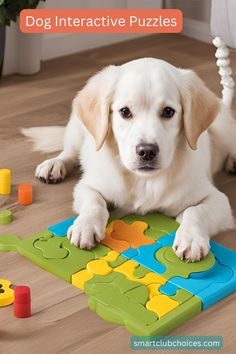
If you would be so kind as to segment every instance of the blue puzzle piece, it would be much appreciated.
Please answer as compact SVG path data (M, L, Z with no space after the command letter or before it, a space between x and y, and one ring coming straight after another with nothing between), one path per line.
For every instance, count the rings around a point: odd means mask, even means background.
M171 246L173 245L176 232L172 232L167 235L165 235L159 238L157 241L159 243L163 246L161 247Z
M236 291L236 252L233 251L215 243L216 242L211 241L211 250L216 258L216 262L214 266L210 271L195 274L191 274L189 278L185 279L180 277L174 277L169 280L170 283L176 286L184 289L199 297L201 300L203 305L203 309L206 309L230 294Z
M160 292L168 296L172 296L176 294L176 293L179 289L180 288L176 286L168 281L165 285L162 285L159 289Z
M211 250L212 252L221 264L229 267L232 268L233 271L236 272L236 252L217 243L213 241L210 241Z
M159 242L155 242L154 244L141 246L137 249L137 255L131 259L135 261L141 265L149 269L153 272L160 274L164 273L166 271L166 267L158 261L155 257L155 255L158 249L162 248L162 246Z
M77 217L72 217L49 227L48 226L48 230L52 232L55 235L53 236L63 237L67 235L67 231L71 225L72 225L76 218Z
M132 247L131 247L127 250L122 252L121 255L128 259L131 259L137 255L138 255L137 249Z

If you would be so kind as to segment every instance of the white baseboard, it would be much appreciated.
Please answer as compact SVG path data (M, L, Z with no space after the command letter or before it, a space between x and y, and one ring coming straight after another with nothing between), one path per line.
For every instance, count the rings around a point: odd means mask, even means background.
M206 43L211 43L212 41L212 37L210 27L210 23L203 22L188 18L185 18L183 22L183 29L182 34L189 37L202 41Z

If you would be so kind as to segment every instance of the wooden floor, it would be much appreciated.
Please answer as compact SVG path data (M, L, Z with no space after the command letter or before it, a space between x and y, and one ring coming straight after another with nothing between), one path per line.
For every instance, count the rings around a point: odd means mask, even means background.
M214 60L214 50L211 46L177 35L156 35L87 52L43 63L41 72L37 75L28 77L14 75L3 79L0 85L0 166L10 168L13 173L13 194L8 198L0 198L0 208L10 208L14 214L14 222L8 227L0 226L0 232L15 233L22 237L30 235L60 220L71 216L72 189L78 178L79 170L60 185L44 185L34 178L35 166L47 157L31 151L31 146L19 133L20 128L41 125L65 125L69 114L71 101L77 90L82 87L86 79L103 66L109 64L119 64L132 59L147 56L160 57L179 67L194 68L213 91L219 94L221 90ZM22 320L15 319L12 314L12 307L0 308L0 353L34 354L85 353L130 353L130 334L124 329L104 321L88 308L86 296L81 291L39 268L22 257L13 253L0 254L0 278L10 279L14 284L25 284L31 286L32 296L33 315L30 319ZM233 353L236 345L236 324L235 320L236 306L236 294L233 294L176 330L173 335L222 335L224 340L224 353ZM18 206L16 200L16 185L21 182L31 182L34 187L34 203L29 207ZM236 178L222 174L215 179L218 187L229 196L232 206L236 211ZM232 231L214 237L217 242L236 250L236 232ZM236 54L232 54L232 66L236 73ZM236 100L233 107L236 109Z

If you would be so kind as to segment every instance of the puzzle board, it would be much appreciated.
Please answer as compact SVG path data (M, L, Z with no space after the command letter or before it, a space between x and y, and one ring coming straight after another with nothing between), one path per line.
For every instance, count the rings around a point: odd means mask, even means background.
M172 246L176 231L179 225L176 221L161 214L154 213L143 216L131 215L118 219L112 214L106 230L106 238L92 250L84 250L74 247L65 236L68 228L74 222L75 218L65 220L23 240L13 235L0 235L0 252L13 251L17 252L42 268L81 289L88 295L88 301L90 308L107 321L121 325L135 335L166 335L179 326L205 309L211 306L236 290L236 252L226 248L211 241L211 251L205 259L195 263L188 263L179 259L172 250Z

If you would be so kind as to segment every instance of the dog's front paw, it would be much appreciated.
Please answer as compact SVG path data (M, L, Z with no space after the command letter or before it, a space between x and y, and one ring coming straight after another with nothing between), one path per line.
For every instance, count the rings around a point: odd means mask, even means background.
M50 159L44 161L44 162L37 166L36 170L35 175L38 179L46 183L51 184L59 183L60 182L65 178L66 174L66 168L64 162L57 158L52 158Z
M88 249L92 248L105 237L105 228L103 223L95 218L79 216L75 221L73 225L68 229L67 236L69 240L70 238L71 243L77 247Z
M190 262L195 262L200 260L206 257L209 252L210 247L209 240L206 236L202 236L200 231L196 229L192 228L187 228L180 225L179 229L177 230L173 246L174 251L179 258L186 260Z

